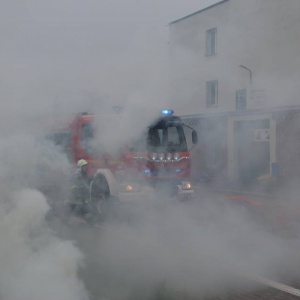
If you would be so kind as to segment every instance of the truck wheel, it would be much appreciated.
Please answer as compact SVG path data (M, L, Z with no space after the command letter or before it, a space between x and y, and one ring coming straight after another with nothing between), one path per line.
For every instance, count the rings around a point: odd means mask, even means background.
M95 209L96 209L96 213L99 214L100 218L103 219L114 218L115 213L119 203L120 202L118 198L110 194L110 190L108 182L104 174L100 173L96 174L91 184L91 200Z
M100 197L105 200L110 197L110 191L109 186L107 180L103 174L99 173L100 174L96 174L91 184L91 188L90 186L91 192L91 200L96 199Z
M90 186L91 199L92 205L96 211L95 213L99 215L101 219L105 218L107 214L107 201L108 203L110 197L110 193L109 186L107 180L103 174L99 173L100 174L96 174Z

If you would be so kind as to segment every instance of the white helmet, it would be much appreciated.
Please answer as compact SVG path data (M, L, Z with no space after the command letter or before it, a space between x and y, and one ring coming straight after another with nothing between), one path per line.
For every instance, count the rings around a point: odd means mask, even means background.
M77 163L77 167L80 168L84 167L83 166L88 164L88 162L86 160L82 159L80 159Z

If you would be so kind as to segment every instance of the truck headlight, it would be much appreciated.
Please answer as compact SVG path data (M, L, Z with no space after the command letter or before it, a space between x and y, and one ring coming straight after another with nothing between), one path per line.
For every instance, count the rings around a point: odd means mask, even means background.
M179 153L175 152L177 153L174 153L173 158L174 156L174 160L178 160L179 158Z
M167 153L166 158L169 162L172 158L172 154L171 153Z
M157 153L152 153L151 155L151 159L154 160L158 159L157 158Z
M128 192L130 192L134 191L134 186L133 185L129 185L129 184L125 186L125 190Z
M166 159L165 158L165 154L164 153L160 153L159 155L159 159L162 160Z
M183 190L191 190L192 188L192 183L187 181L183 181L182 183L181 181L182 189Z
M135 192L139 192L140 191L140 187L139 184L133 184L129 183L127 184L122 184L121 186L121 190L119 191L129 193Z

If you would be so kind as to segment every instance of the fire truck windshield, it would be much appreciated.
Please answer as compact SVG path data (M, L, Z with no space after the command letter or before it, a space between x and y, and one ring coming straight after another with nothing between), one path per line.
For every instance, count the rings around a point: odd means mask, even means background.
M187 151L187 147L185 138L182 126L178 125L171 125L164 127L150 127L148 132L147 141L147 147L149 151L154 152L176 152Z

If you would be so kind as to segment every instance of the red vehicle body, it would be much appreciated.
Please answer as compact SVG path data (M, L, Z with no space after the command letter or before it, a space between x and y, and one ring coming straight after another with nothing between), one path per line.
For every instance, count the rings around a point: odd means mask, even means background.
M113 124L118 118L118 122L122 122L122 116L118 115L93 115L84 113L74 117L70 123L67 130L63 130L53 133L52 139L58 144L64 144L65 149L74 167L79 159L84 159L88 161L89 165L89 172L91 176L100 170L106 170L105 177L109 176L113 179L106 178L110 186L114 180L119 184L118 191L127 193L139 190L141 186L148 184L155 186L162 183L168 182L176 191L178 195L190 197L193 195L193 190L189 180L191 169L191 159L187 144L185 133L184 126L188 127L192 132L192 142L197 144L197 133L191 128L183 124L182 120L178 117L173 115L170 111L165 111L169 113L156 119L150 126L146 127L144 133L138 138L132 139L125 144L119 145L112 150L102 146L107 143L108 138L112 140L116 139L113 132L103 134L105 127L114 128Z

